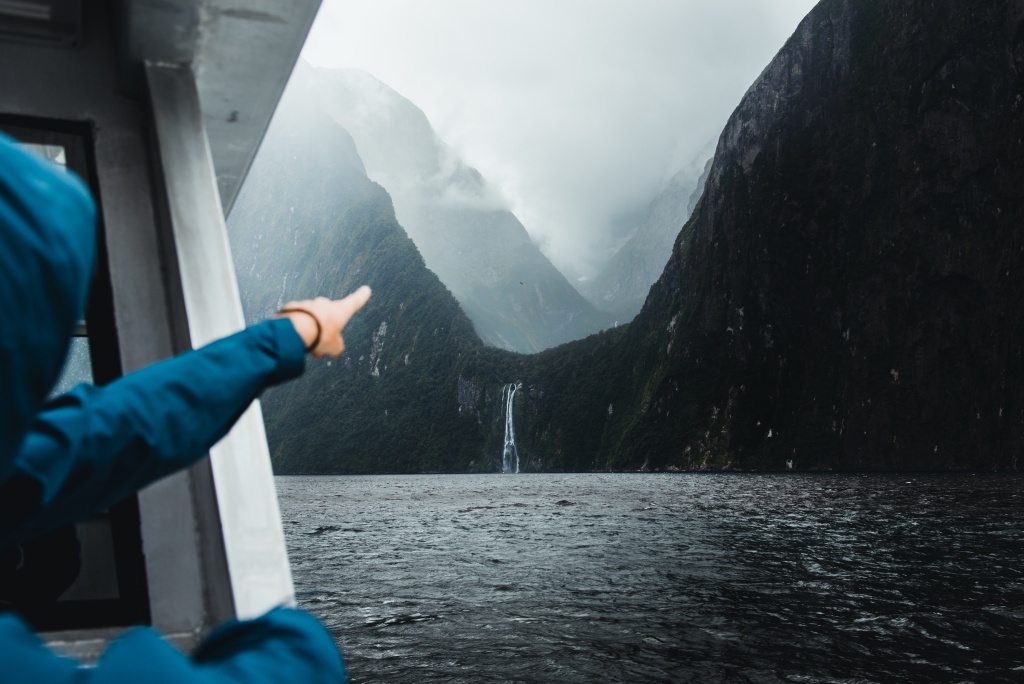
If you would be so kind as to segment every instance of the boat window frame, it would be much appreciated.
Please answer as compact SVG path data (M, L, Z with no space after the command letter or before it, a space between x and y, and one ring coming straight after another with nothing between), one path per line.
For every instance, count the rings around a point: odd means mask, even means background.
M66 168L75 173L86 183L96 200L97 212L96 236L97 248L84 325L76 326L75 336L87 336L94 385L102 386L123 375L114 311L113 297L93 136L93 126L89 123L16 115L0 114L0 131L20 142L61 146L65 149ZM59 631L112 628L152 624L147 572L142 536L138 495L131 495L94 517L108 520L113 541L114 564L117 577L117 598L59 601L24 610L21 615L38 631Z

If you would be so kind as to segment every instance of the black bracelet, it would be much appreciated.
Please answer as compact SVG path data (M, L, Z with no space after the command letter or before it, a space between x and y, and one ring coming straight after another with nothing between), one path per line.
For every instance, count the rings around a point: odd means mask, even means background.
M310 353L318 346L322 332L322 328L319 320L317 316L308 310L301 308L285 308L278 311L277 314L296 313L303 313L309 315L315 322L317 330L315 338L305 349L305 353Z

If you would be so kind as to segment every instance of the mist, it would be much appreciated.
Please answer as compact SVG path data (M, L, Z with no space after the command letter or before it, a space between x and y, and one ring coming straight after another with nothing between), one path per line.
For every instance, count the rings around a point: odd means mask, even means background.
M420 106L442 138L495 187L550 260L572 281L590 277L608 260L621 239L621 217L637 213L680 169L698 175L732 109L815 3L811 0L721 0L715 3L673 0L612 1L608 0L522 0L484 3L473 0L325 0L302 56L316 66L363 69Z

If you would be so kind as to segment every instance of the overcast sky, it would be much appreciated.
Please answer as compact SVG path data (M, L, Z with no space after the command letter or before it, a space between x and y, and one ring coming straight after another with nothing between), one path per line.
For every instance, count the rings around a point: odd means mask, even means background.
M355 68L369 72L418 105L444 140L507 196L510 206L551 260L571 278L591 275L609 255L613 220L645 203L676 170L698 169L711 154L723 125L748 87L779 50L817 0L325 0L302 55L316 66Z

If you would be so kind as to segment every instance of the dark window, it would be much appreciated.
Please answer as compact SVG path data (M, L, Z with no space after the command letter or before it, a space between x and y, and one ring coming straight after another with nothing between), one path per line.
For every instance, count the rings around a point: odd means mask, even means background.
M60 46L73 46L79 42L81 33L81 0L0 0L0 37L6 39Z

